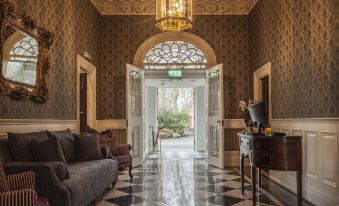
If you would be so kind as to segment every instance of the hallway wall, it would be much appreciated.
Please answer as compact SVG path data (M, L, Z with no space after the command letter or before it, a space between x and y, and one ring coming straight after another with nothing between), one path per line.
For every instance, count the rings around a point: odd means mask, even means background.
M338 69L339 65L339 2L336 0L305 0L301 1L289 0L260 0L249 15L250 71L252 72L264 65L270 61L272 62L272 92L273 118L322 118L339 117L339 73ZM250 72L250 79L252 82L253 76Z
M125 119L126 116L125 63L133 63L134 56L139 46L148 38L160 32L155 26L155 16L103 16L102 49L102 65L98 72L98 100L98 119ZM230 119L241 118L241 113L238 107L238 102L243 99L247 99L249 91L248 86L248 71L249 67L248 22L247 16L195 16L193 29L190 32L199 36L207 41L215 51L217 57L217 61L224 64L224 77L225 83L224 87L225 97L225 118Z
M89 0L14 0L17 5L18 12L29 16L35 21L37 26L44 28L54 33L54 42L50 50L50 69L47 78L47 86L49 90L49 100L44 104L36 103L30 100L26 101L17 101L8 96L0 96L0 119L31 119L76 120L76 55L87 51L91 53L93 57L93 63L97 66L99 65L100 45L101 21L101 16Z

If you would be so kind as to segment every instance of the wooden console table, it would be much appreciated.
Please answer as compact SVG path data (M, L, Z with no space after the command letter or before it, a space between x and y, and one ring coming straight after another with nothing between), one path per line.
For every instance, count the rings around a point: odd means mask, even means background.
M240 156L240 162L241 184L242 194L244 194L244 158L249 158L251 167L252 191L253 206L256 202L256 169L259 168L259 187L261 187L261 169L275 170L284 171L297 171L297 188L298 206L302 206L302 149L301 136L265 136L261 134L246 134L238 133L239 138Z

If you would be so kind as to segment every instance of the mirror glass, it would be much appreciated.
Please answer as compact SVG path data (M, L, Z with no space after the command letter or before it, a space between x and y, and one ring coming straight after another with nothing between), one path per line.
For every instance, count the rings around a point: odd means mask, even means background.
M31 86L33 86L36 84L37 70L37 65L39 53L39 48L37 39L21 31L15 27L6 23L2 38L3 40L2 72L2 76L6 79L15 82Z

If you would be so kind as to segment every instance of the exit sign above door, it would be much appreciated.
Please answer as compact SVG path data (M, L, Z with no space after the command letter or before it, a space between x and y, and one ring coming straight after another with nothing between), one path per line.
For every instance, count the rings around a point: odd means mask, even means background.
M171 78L181 78L182 76L182 70L168 70L168 77Z

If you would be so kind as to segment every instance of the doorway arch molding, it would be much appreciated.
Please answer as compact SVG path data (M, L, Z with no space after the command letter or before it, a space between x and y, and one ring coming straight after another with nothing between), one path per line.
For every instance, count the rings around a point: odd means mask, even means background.
M157 44L168 41L184 41L192 44L199 48L204 54L207 60L207 68L208 68L217 64L216 57L214 50L212 48L205 40L198 36L191 33L185 32L167 31L169 32L165 32L157 34L144 41L138 49L135 55L133 64L138 67L139 67L143 68L144 66L143 62L144 58L148 51L157 45Z

